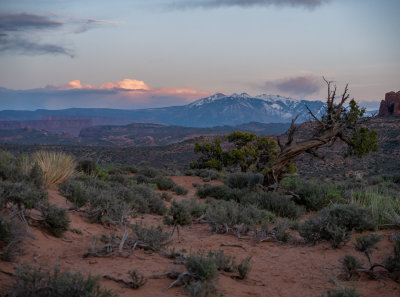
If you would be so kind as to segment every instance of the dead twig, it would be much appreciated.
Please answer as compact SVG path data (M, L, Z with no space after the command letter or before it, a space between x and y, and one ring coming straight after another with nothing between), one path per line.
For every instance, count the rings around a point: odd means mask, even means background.
M237 244L229 244L221 243L220 246L229 247L236 247L241 248L246 251L246 248L241 245Z

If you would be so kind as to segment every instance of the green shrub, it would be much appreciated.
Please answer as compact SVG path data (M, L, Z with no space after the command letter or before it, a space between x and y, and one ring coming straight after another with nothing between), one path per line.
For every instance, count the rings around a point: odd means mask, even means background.
M25 234L25 230L22 224L18 221L9 217L4 215L0 211L0 241L1 261L13 261L17 255L19 255L21 251L20 243L21 243Z
M81 273L61 272L57 267L52 271L26 265L22 265L17 268L15 276L16 276L16 280L12 290L12 296L19 297L24 297L28 296L33 297L51 297L55 296L72 297L116 297L118 296L111 291L100 288L100 278L91 276L85 277Z
M301 199L297 202L305 206L307 210L313 210L311 211L319 210L333 203L340 203L344 202L339 187L334 185L325 183L318 181L309 181L293 177L289 177L284 179L281 184L281 187L291 191L298 195Z
M359 270L363 268L362 266L363 264L359 259L353 256L349 255L345 255L343 259L341 261L343 269L343 276L344 280L351 280L355 277L359 275Z
M217 289L215 283L215 281L211 281L191 280L185 287L185 293L190 297L221 297L222 295Z
M124 174L117 173L117 174L110 175L106 176L105 181L108 182L119 184L126 186L127 186L134 183L134 180L128 176Z
M320 211L316 216L312 217L301 225L299 231L301 236L305 238L308 242L316 243L322 240L329 240L335 248L339 246L340 243L348 241L353 230L362 231L372 229L375 227L371 219L371 216L369 211L356 205L348 204L339 204L326 207Z
M179 185L175 185L172 190L178 195L186 195L188 192L188 190L183 187Z
M20 181L22 180L24 175L22 169L18 164L18 160L15 156L8 152L0 150L0 180Z
M177 224L183 226L192 224L192 217L189 209L185 204L174 201L173 201L171 206L169 210L169 215L172 216L172 220L169 216L164 218L164 223L168 225L173 225Z
M43 190L37 188L34 184L24 181L16 182L4 181L0 181L0 204L1 208L5 207L7 203L12 203L19 206L19 208L32 209L36 207L47 200L47 193Z
M76 169L76 170L84 173L88 175L90 175L94 174L95 170L97 165L96 164L93 160L89 159L85 159L87 160L82 160L78 162Z
M212 256L205 254L203 251L197 254L190 254L187 259L185 265L189 273L194 274L195 278L203 281L215 279L218 273L217 266L214 258Z
M244 189L253 190L256 186L257 185L262 185L264 180L264 176L260 173L244 172L237 172L235 173L229 174L225 177L224 182L225 185L231 188Z
M257 207L267 210L275 214L275 215L292 219L296 219L302 215L303 211L302 207L300 207L293 201L289 198L281 195L275 192L265 192L263 193L249 194L243 197L242 198L242 203L247 205L248 204L257 205Z
M400 238L399 236L395 242L395 243L393 251L393 255L392 255L385 259L384 265L387 269L390 272L394 274L397 279L400 279Z
M163 231L162 226L153 227L155 226L147 227L141 224L136 223L132 225L130 225L132 233L128 238L129 244L133 246L137 242L141 243L141 246L145 248L145 247L154 251L159 251L165 247L170 244L169 234Z
M196 195L201 198L203 198L210 197L218 199L227 200L227 201L232 200L238 202L240 202L241 197L242 197L244 192L238 189L232 189L225 185L219 185L215 186L206 184L202 187L198 188L197 191Z
M377 243L381 241L383 237L383 235L375 233L370 233L372 234L357 235L356 240L355 249L358 251L366 253L371 254Z
M252 257L250 256L248 256L240 262L237 268L239 275L239 279L246 279L248 276L251 270L251 266L250 261Z
M48 204L49 205L47 205L41 209L43 217L44 217L45 223L48 227L53 235L57 237L61 237L64 232L67 231L70 223L70 220L67 213L65 209L59 208L57 206Z
M159 170L152 168L144 167L146 168L140 168L138 171L138 173L146 177L151 178L155 178L157 176L161 175L161 172Z
M254 229L258 223L271 221L273 218L270 213L259 209L252 205L244 206L233 201L218 201L208 206L206 212L206 218L210 225L213 233L222 233L233 232L237 234L248 232L250 229Z
M289 232L287 232L291 225L291 221L287 219L281 219L276 222L274 227L275 235L276 240L282 242L288 242L291 236Z
M75 207L79 209L87 204L93 194L90 187L89 187L83 182L78 180L72 179L70 179L63 183L59 186L59 190L64 196L68 200L73 203Z
M223 250L219 250L215 252L211 251L209 252L208 257L213 258L216 264L218 270L221 270L227 272L233 272L237 270L237 266L235 262L235 257L225 255Z

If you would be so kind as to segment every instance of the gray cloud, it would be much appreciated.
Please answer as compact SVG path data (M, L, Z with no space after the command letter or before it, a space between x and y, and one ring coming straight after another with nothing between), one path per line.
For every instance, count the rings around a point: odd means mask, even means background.
M72 58L75 55L68 49L56 44L40 43L33 41L33 35L35 32L47 29L52 29L59 28L65 24L61 22L52 20L45 16L36 15L34 14L21 13L19 14L0 14L0 53L5 54L40 55L48 54L57 55L66 55Z
M285 93L291 95L302 96L302 97L311 95L319 92L324 85L321 78L315 76L308 75L302 76L287 78L271 81L265 82L264 87L268 89L273 89L279 92Z
M169 5L170 8L181 9L194 8L198 7L205 8L232 7L239 7L266 6L274 5L277 6L296 6L308 8L314 8L322 4L329 2L331 0L197 0L191 1L183 0L175 1Z
M36 15L34 14L21 13L19 14L0 14L0 31L23 31L35 29L35 30L40 29L47 29L56 28L62 26L63 24L62 22L54 21L45 16Z
M2 38L0 35L0 53L14 53L26 55L43 55L47 54L58 55L66 55L72 58L75 57L71 50L65 48L61 46L52 44L43 44L32 42L27 39L17 37L13 37L7 38L9 37Z

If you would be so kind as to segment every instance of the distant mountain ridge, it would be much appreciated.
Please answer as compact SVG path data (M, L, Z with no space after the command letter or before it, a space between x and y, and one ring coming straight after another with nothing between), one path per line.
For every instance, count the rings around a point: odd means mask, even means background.
M269 124L253 122L234 126L223 126L208 128L199 128L176 126L169 126L157 124L136 123L120 126L113 125L88 127L81 130L79 137L75 137L65 133L58 134L46 131L29 128L10 130L0 130L0 143L16 144L59 145L77 145L100 146L134 146L138 147L149 146L164 146L203 136L218 136L227 134L237 130L254 133L261 136L279 135L287 130L290 124L286 123L273 123Z
M8 110L0 111L0 120L19 121L39 120L51 116L55 117L59 116L88 117L97 117L128 120L134 122L184 126L187 127L209 127L229 125L238 125L249 122L272 123L285 123L289 122L297 115L299 115L298 122L306 121L309 117L306 106L308 106L314 114L319 114L325 104L320 101L314 101L298 100L277 95L265 95L251 96L245 93L228 95L218 93L209 97L201 99L186 105L160 108L154 108L130 110L116 109L92 108L73 108L61 110L49 110L41 109L34 111L14 111Z

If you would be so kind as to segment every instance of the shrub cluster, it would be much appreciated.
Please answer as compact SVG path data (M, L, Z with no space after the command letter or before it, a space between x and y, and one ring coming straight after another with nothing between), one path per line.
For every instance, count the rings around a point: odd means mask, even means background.
M300 226L300 235L310 242L316 243L322 240L330 241L333 247L337 248L340 244L348 241L353 231L360 231L369 230L375 228L371 218L371 214L368 210L353 204L336 204L324 208L318 212L316 216L312 217Z
M16 280L12 290L12 296L19 297L23 297L27 296L34 297L50 297L54 296L73 297L117 297L117 295L111 291L100 288L100 278L91 276L84 277L82 274L63 271L61 271L57 268L51 270L47 270L40 268L26 265L22 265L17 268L15 276L16 276Z
M306 209L312 211L319 210L333 203L340 203L344 202L341 191L339 187L334 185L321 182L313 181L309 181L302 179L294 177L290 177L283 180L281 184L282 188L292 191L297 194L301 198L297 203L304 205Z
M263 174L259 173L247 172L237 172L226 175L224 179L224 184L231 188L242 189L254 190L257 185L262 185L264 180L264 178Z
M267 211L261 210L252 205L244 206L234 201L221 201L213 202L207 207L206 214L206 218L213 232L218 233L233 233L238 235L247 233L248 231L253 229L260 223L264 223L272 221L275 217Z
M88 177L82 178L74 178L69 180L60 186L60 189L67 199L75 204L77 208L86 206L86 211L89 218L92 222L113 223L121 222L129 216L133 216L136 212L141 213L149 213L162 215L167 211L164 203L160 196L150 187L143 185L139 185L132 183L106 182L101 181Z

